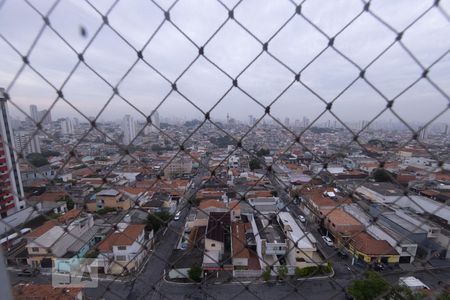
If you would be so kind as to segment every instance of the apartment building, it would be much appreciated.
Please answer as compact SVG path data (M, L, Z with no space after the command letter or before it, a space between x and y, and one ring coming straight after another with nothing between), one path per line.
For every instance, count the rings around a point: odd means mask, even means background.
M23 198L24 194L21 175L17 158L13 134L6 99L4 95L4 89L0 87L0 181L0 218L5 218L13 213L26 207L26 204Z

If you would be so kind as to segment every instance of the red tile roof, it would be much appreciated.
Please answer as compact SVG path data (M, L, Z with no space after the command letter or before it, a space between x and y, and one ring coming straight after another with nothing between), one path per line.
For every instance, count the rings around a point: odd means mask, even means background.
M13 295L14 299L19 300L41 299L50 300L72 300L76 298L82 290L81 288L77 288L73 287L68 288L54 287L50 284L41 284L27 283L25 284L21 283L14 286L12 290Z
M113 246L125 246L132 245L145 228L145 224L130 224L121 232L115 232L107 237L100 243L98 247L99 251L103 252L107 252L111 251Z
M358 251L367 255L381 256L384 255L398 255L398 252L385 240L378 240L373 237L365 232L361 232L352 238L350 244Z

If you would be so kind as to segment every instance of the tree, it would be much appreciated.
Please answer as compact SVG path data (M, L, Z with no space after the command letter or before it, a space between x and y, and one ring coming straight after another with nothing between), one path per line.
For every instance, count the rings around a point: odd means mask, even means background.
M270 154L270 151L268 149L262 148L260 149L256 152L256 154L259 158L260 157L266 156Z
M288 269L286 265L282 265L278 267L278 274L279 278L283 280L287 278L288 273Z
M450 300L450 292L444 290L444 292L443 290L439 296L438 295L438 300Z
M348 288L348 293L353 296L357 300L368 300L375 299L379 297L388 292L390 287L389 283L384 280L378 273L372 271L366 273L366 279L356 280L352 282Z
M259 160L255 158L254 157L251 161L250 159L249 166L250 170L260 169L261 168L261 164Z
M193 265L188 271L188 276L192 281L199 282L201 281L202 270L200 266L196 265Z
M60 156L61 154L60 152L51 150L43 150L41 154L45 157L56 156Z
M158 144L154 144L151 146L151 150L155 152L160 152L166 149Z
M70 210L74 208L74 201L68 196L66 196L65 195L64 200L66 203L67 209Z
M417 300L424 299L427 295L425 291L421 291L413 292L412 290L405 286L396 286L391 289L391 290L389 294L384 297L385 299L394 300Z
M157 231L163 226L165 225L167 221L171 218L171 216L168 212L162 211L164 212L157 212L153 214L148 215L147 222L147 230L152 230L152 228L155 232Z
M46 157L44 156L40 153L31 153L26 156L27 161L35 167L40 167L46 165L50 164L49 163Z
M395 177L395 175L388 171L382 168L377 168L372 171L372 175L376 182L393 182Z
M262 273L262 277L265 282L269 281L271 278L271 271L270 267L266 267L266 268Z
M217 137L211 137L209 140L210 142L220 148L224 148L228 146L229 145L235 145L236 143L234 140L234 139L227 135L216 138Z

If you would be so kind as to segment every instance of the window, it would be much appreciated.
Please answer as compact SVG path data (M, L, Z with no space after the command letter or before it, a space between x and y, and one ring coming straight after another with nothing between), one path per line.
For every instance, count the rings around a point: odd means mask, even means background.
M118 246L118 250L125 250L128 248L125 246Z
M127 259L128 258L124 255L117 255L116 258L117 261L126 261Z
M39 248L37 247L33 247L32 250L32 252L39 252Z
M215 243L213 243L212 242L211 247L215 247Z

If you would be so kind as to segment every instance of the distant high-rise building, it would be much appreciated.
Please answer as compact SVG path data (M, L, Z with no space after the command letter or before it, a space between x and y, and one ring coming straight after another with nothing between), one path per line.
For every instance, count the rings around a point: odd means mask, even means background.
M367 127L369 123L370 122L366 120L362 120L360 124L360 128L358 129L363 130L363 129L366 130L370 128L368 126L366 129L366 125Z
M72 120L69 118L64 118L66 119L62 119L60 123L61 129L61 133L64 134L68 135L69 134L73 134L74 132L73 123L72 125Z
M303 117L303 127L308 127L310 123L309 119L307 117Z
M248 116L249 120L248 126L249 124L249 126L253 126L253 125L255 122L253 115L250 115Z
M40 139L38 134L37 133L33 135L33 132L27 131L16 131L15 130L14 135L16 150L21 153L25 156L31 153L41 153L40 143Z
M153 123L154 127L152 127L152 131L155 132L159 132L160 126L160 121L159 114L156 110L151 117L152 125Z
M125 115L122 122L122 130L124 135L123 138L123 143L127 145L131 143L131 142L136 136L136 126L134 118L129 115Z
M426 140L428 137L428 128L426 127L424 127L419 130L419 137L418 135L419 140Z
M45 109L41 111L39 111L38 115L39 115L38 119L43 121L41 122L44 124L50 124L52 121L51 112Z
M285 119L285 126L288 127L290 126L290 120L287 116Z
M443 134L446 136L449 134L449 126L450 125L446 124L445 123L444 128Z
M78 127L79 125L79 119L76 117L73 118L73 123L74 129Z
M38 109L36 105L30 105L30 116L33 121L38 122L40 121L39 116L39 114Z
M19 166L16 153L14 150L15 146L12 130L10 126L9 116L8 112L6 99L4 95L4 89L0 87L0 168L0 191L0 217L4 218L18 210L24 209L26 205L23 199L24 194L21 177Z
M294 123L295 128L296 127L300 127L300 120L298 119L296 119Z

